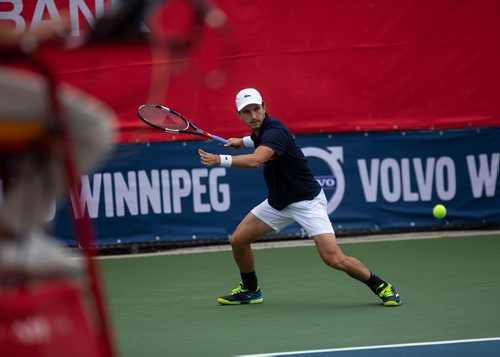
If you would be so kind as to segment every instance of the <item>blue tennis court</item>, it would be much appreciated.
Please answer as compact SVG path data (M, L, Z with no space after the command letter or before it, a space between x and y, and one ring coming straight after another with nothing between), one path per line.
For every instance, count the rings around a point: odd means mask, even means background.
M493 338L432 342L422 343L402 344L346 348L331 349L265 354L239 356L242 357L262 357L285 356L301 356L306 357L311 356L320 357L332 356L353 357L385 357L400 356L415 357L419 356L434 357L451 356L455 357L484 356L491 357L496 356L500 356L500 336Z

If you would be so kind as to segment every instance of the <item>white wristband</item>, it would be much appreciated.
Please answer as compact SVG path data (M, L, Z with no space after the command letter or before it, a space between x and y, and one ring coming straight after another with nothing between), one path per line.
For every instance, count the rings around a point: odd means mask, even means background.
M225 167L231 167L232 161L232 156L230 155L219 155L220 157L220 166Z
M244 147L248 148L252 148L255 147L253 140L252 141L251 136L245 136L244 138L243 136L243 141Z

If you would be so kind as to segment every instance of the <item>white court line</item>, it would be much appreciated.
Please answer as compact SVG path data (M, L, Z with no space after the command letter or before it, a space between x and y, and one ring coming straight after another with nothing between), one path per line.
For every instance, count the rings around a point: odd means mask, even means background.
M395 348L408 347L424 346L435 345L454 344L463 343L483 342L494 341L500 341L500 337L493 337L491 338L469 339L457 340L441 341L433 342L411 343L402 344L382 345L371 346L355 347L338 348L332 349L310 350L287 352L282 352L270 354L264 354L242 355L235 357L267 357L284 356L301 354L308 353L338 352L343 351L370 350L369 349Z

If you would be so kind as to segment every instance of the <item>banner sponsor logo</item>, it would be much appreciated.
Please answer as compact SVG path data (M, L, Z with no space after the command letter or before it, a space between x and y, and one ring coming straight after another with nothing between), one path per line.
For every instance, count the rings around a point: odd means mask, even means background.
M425 202L434 200L445 201L452 201L457 194L458 181L465 179L457 176L457 168L456 159L448 156L438 157L406 157L397 159L390 157L374 158L368 159L362 158L356 159L357 171L364 198L366 203L387 202ZM329 198L328 205L328 213L330 214L338 208L342 201L346 188L346 184L342 164L344 160L343 147L329 146L325 148L313 147L305 147L303 151L306 157L322 160L330 172L329 174L314 175ZM472 198L495 197L499 170L500 153L467 155L465 159Z
M438 200L449 201L455 198L457 193L457 180L464 179L457 176L457 166L453 158L446 156L441 157L413 158L402 158L398 160L394 158L357 159L357 165L366 202L377 202L382 200L389 202L412 202ZM499 173L499 153L493 153L489 158L485 153L478 156L466 155L466 163L472 196L476 198L487 197L494 197Z
M343 147L330 147L330 146L325 149L314 147L308 147L301 149L306 157L314 157L324 161L332 174L330 175L319 175L315 177L325 192L326 196L331 195L329 199L327 208L328 214L334 212L341 202L345 191L345 180L341 164L343 161Z
M83 211L87 211L91 219L104 216L108 218L114 217L133 216L155 214L180 214L188 212L199 213L222 212L229 211L231 204L230 188L228 183L220 182L227 172L225 168L218 167L210 169L205 168L161 170L156 169L135 171L107 173L100 173L90 176L82 175L82 183L79 200ZM73 212L77 212L73 203Z
M10 0L5 0L1 2L9 4L0 9L0 21L10 21L13 25L13 31L18 32L28 31L37 27L51 22L58 23L65 16L69 17L70 35L76 37L81 36L81 30L86 29L93 26L97 18L105 14L113 5L115 1L107 0L97 0L93 1L77 0L70 0L61 5L60 2L43 0L34 1ZM59 34L63 35L63 30L61 29Z
M434 188L439 199L446 201L453 199L456 193L457 183L455 163L452 158L444 156L436 158L433 157L425 159L417 158L404 158L397 160L393 158L373 159L369 160L361 159L357 160L358 169L366 202L376 202L381 198L388 202L393 202L402 201L406 202L429 201L433 198L432 193ZM417 187L412 186L412 181L417 181ZM378 197L380 192L382 197Z

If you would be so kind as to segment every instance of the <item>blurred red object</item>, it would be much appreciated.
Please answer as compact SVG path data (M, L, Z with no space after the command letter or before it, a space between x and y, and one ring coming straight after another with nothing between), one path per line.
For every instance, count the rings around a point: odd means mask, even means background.
M98 340L92 331L91 324L86 315L81 298L81 291L75 284L65 281L53 281L34 287L26 287L2 291L0 295L0 356L25 356L36 357L49 356L54 357L63 356L82 357L106 355L100 349Z

